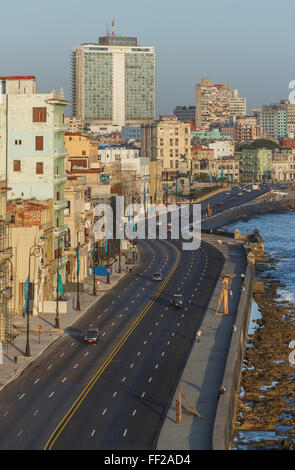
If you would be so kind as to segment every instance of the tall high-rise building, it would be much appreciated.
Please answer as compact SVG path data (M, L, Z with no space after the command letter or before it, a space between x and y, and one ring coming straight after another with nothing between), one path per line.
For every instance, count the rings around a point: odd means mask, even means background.
M279 141L282 138L287 136L287 110L283 106L275 104L272 104L263 106L261 112L258 113L257 120L258 125L261 127L265 137L269 137Z
M231 90L230 105L230 115L234 123L237 118L246 116L246 98L239 97L239 94L237 89L233 90Z
M126 37L116 36L114 34L99 38L98 44L87 43L74 47L72 55L72 111L73 115L93 124L111 124L123 126L127 123L137 125L150 122L155 120L155 52L154 47L137 45L137 37Z
M203 78L200 84L195 84L196 96L196 127L206 130L209 129L211 124L219 124L223 125L228 123L230 118L230 100L231 98L230 85L226 84L213 84L212 79L208 78Z

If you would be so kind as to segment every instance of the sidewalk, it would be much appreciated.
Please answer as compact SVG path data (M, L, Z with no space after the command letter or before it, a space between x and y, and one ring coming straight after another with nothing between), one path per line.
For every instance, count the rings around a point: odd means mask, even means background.
M241 275L246 269L246 262L242 245L233 239L217 235L202 235L203 240L216 247L225 256L225 263L221 273L236 274L235 278L230 280L229 287L232 291L233 297L229 296L229 315L215 315L219 298L222 288L222 280L221 275L217 283L200 327L202 334L199 342L195 341L177 387L181 386L183 392L203 419L187 414L183 411L181 424L176 424L175 392L171 402L156 444L157 450L212 450L212 437L218 398L219 387L222 383L227 355L233 330L234 321L240 297L242 280ZM227 244L219 245L217 240L224 240ZM188 404L182 399L184 406L189 409ZM223 307L222 303L221 312Z
M113 273L111 277L111 283L107 285L106 278L97 276L98 284L96 288L96 296L93 296L93 285L92 276L84 281L84 292L80 292L80 305L81 311L75 311L77 293L71 293L70 301L71 305L70 312L65 314L59 314L61 330L54 329L56 312L34 316L30 315L30 357L24 356L26 345L26 317L20 316L15 317L13 323L16 336L13 344L9 346L8 350L3 349L3 364L0 363L0 391L8 383L13 380L39 355L51 344L57 339L64 334L64 331L86 313L104 293L113 288L121 278L129 272L129 268L134 265L122 265L122 273ZM41 326L40 339L39 345L39 326Z

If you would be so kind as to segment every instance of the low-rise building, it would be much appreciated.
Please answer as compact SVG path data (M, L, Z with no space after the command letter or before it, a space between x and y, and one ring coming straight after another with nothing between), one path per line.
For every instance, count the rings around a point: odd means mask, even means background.
M273 168L272 165L272 151L264 148L262 149L243 149L241 152L240 169L241 167L241 178L245 181L261 181L270 180L272 177Z
M273 150L273 158L272 162L273 170L273 180L280 181L293 181L295 178L295 148L291 149L277 149Z
M217 159L233 156L235 151L235 145L233 141L231 140L217 140L219 141L212 142L208 144L208 148L213 150L214 152L214 158Z

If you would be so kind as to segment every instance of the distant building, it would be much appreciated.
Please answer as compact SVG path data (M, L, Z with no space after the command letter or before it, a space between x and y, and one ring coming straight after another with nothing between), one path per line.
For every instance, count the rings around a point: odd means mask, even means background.
M196 92L196 126L205 130L209 129L211 124L220 124L224 125L228 123L231 114L230 105L231 94L230 89L230 85L226 84L214 84L210 78L203 78L200 84L196 84L195 88Z
M242 178L247 181L251 180L262 181L270 180L272 177L272 173L273 169L272 164L272 151L264 148L262 149L243 149L241 152L240 165Z
M137 141L141 141L142 132L141 127L135 126L131 126L127 124L123 127L122 128L122 133L121 131L122 139L126 141L132 140Z
M162 162L162 178L168 179L171 177L175 177L179 172L181 160L186 160L188 171L190 171L191 159L190 126L191 125L178 121L176 117L172 115L162 115L159 120L152 124L142 126L142 156L148 157L153 161L157 160Z
M83 130L83 123L82 119L74 116L65 116L65 123L67 126L67 131L70 132L82 132Z
M75 46L72 55L72 111L74 115L91 124L111 124L123 126L127 123L137 125L155 120L155 51L153 46L138 46L136 37L122 37L114 35L110 36L100 37L98 44L88 43L79 46Z
M246 116L247 112L247 107L246 98L239 97L238 91L236 88L235 90L231 90L230 103L230 115L234 123L237 118Z
M189 107L183 106L176 106L173 112L174 116L175 115L179 121L183 122L187 122L191 121L194 122L195 120L195 106L187 106Z
M263 106L261 112L258 113L257 118L257 123L262 129L264 136L272 138L275 140L279 140L284 137L287 137L287 110L280 106L281 105L272 104L270 105Z
M208 148L213 150L214 152L214 157L215 159L219 159L225 157L233 156L235 151L235 145L233 141L231 140L221 140L221 139L214 142L212 142L208 144Z
M273 179L279 181L293 181L295 178L295 148L291 149L282 149L278 150L278 149L273 150L273 157L272 161L273 171Z

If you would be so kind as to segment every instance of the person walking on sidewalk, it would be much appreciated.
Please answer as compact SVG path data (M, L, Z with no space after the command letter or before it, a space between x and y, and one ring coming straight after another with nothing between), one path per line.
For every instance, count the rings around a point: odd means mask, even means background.
M196 336L197 336L197 341L200 342L200 338L202 333L201 330L202 329L198 329Z

